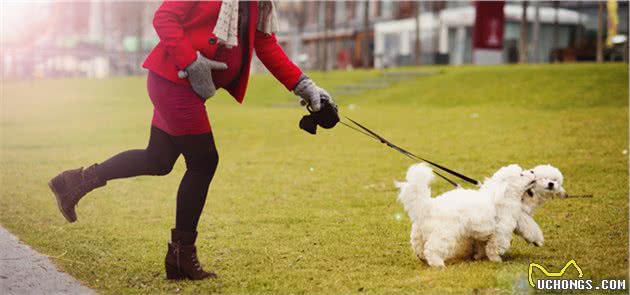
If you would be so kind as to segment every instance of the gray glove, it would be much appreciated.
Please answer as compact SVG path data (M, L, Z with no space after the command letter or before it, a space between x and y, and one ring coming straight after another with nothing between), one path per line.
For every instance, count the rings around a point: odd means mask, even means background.
M215 95L216 89L212 79L212 70L225 70L229 67L224 63L215 61L206 58L201 53L197 52L197 59L185 68L185 71L180 71L177 75L181 78L189 77L188 78L193 89L202 99L204 101Z
M332 104L332 99L330 95L323 89L319 87L309 78L304 76L297 85L294 90L295 94L301 97L300 103L304 106L305 105L310 105L312 111L316 112L320 110L321 104L322 96L328 98Z

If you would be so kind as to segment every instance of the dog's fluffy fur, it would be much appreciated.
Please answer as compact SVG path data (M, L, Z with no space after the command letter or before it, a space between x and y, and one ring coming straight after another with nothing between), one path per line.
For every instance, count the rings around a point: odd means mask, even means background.
M537 246L542 246L544 242L544 237L542 231L533 218L534 211L550 199L555 197L566 198L567 195L563 187L563 176L560 170L550 165L540 165L530 170L536 176L536 185L526 193L523 197L521 209L522 211L518 218L515 233L523 238L528 242Z
M517 165L512 165L501 168L477 190L458 188L431 199L430 184L434 178L431 168L424 164L416 164L411 166L407 172L406 182L395 183L401 189L398 198L407 212L412 222L411 243L417 257L425 261L432 266L444 266L446 261L473 257L478 258L488 257L491 261L501 261L501 257L509 248L513 231L517 232L530 242L542 245L542 232L532 217L533 210L544 202L548 196L541 186L553 181L557 190L562 189L562 178L549 171L556 168L549 166L539 166L541 176L536 176L535 169L524 171ZM524 199L526 195L529 199Z

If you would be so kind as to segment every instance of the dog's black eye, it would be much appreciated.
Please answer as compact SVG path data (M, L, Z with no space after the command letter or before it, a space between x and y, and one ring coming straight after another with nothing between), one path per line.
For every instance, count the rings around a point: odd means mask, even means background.
M533 191L530 189L529 189L526 191L529 196L532 197L534 196Z

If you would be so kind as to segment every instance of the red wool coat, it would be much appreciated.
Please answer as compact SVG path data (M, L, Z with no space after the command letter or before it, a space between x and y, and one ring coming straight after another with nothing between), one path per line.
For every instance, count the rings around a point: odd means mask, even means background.
M153 24L160 41L143 63L143 67L148 69L171 81L181 84L190 84L188 79L179 79L176 72L183 69L196 59L196 51L200 51L206 58L213 59L219 45L217 37L212 33L216 23L222 1L164 1L154 14ZM248 46L244 49L247 53L247 60L243 62L243 67L237 83L225 87L228 92L241 104L246 91L253 50L268 70L289 90L293 90L302 72L286 55L277 42L275 35L262 33L256 29L258 14L258 5L257 1L250 1Z

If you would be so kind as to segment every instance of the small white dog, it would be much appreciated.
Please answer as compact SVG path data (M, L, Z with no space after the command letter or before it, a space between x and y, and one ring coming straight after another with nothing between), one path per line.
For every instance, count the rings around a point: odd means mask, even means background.
M510 245L513 231L517 232L530 242L542 244L542 232L532 217L533 210L543 203L547 193L541 185L556 187L560 191L562 179L551 173L543 175L547 171L540 166L541 176L537 177L533 170L524 171L517 165L511 165L500 169L477 190L459 188L445 193L438 197L431 198L430 184L434 177L431 169L425 164L411 165L407 173L407 182L395 183L401 190L398 198L412 219L411 243L417 257L425 261L432 266L444 266L446 261L474 257L479 259L487 256L491 261L501 261L501 255L505 253ZM523 199L527 195L531 200ZM553 186L548 184L554 182Z
M536 185L531 189L527 191L522 200L522 211L518 218L515 233L523 238L528 242L540 247L544 242L544 237L542 231L533 218L534 211L550 199L555 197L566 198L567 195L563 187L563 175L558 169L550 165L540 165L530 170L536 177Z
M566 197L565 191L563 187L563 177L561 172L556 168L550 165L540 165L528 171L524 171L517 165L511 165L502 168L489 179L485 181L481 188L495 186L497 181L504 181L509 177L513 177L520 173L529 173L535 176L535 183L530 189L526 190L521 199L521 210L512 216L503 215L498 217L509 218L501 220L497 223L498 226L495 233L497 238L499 255L503 255L510 247L512 236L509 229L513 228L514 233L522 237L528 242L538 246L542 246L544 242L544 237L542 231L533 218L533 214L536 209L555 196ZM481 259L486 256L484 243L475 243L474 259ZM497 209L501 208L503 202L498 199Z

